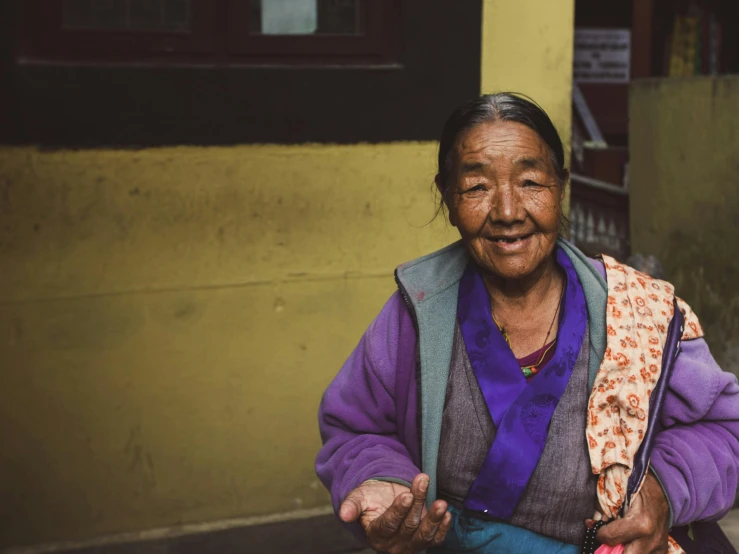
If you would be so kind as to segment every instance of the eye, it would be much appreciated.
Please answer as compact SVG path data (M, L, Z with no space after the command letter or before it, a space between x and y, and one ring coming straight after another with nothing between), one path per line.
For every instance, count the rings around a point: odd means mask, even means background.
M486 188L484 184L476 184L467 189L462 192L467 193L485 192Z
M526 187L542 187L545 186L541 184L536 182L529 179L528 179L524 181L523 186Z

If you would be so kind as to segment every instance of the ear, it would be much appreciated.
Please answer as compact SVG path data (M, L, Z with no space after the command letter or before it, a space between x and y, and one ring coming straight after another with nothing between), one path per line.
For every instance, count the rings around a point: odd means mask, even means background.
M440 174L436 174L435 179L435 184L443 199L444 191L444 187Z
M442 203L443 201L447 208L449 222L452 226L457 227L457 222L456 215L454 211L452 206L447 202L447 195L445 194L447 187L443 182L440 175L438 173L435 177L435 183L438 190L442 198Z
M565 194L567 185L570 179L570 174L569 170L565 169L563 170L562 179L562 185L560 195L560 202L563 203L565 198Z

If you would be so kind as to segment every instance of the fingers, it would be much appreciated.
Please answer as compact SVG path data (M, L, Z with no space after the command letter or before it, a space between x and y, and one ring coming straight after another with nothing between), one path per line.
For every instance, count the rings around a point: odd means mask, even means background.
M656 553L666 552L668 548L668 529L669 507L660 484L650 473L644 483L640 492L635 498L627 515L604 526L597 532L597 538L600 542L612 546L623 544L625 548L624 552L629 554Z
M403 523L414 500L413 496L409 493L404 493L397 496L390 507L381 515L370 524L370 528L367 532L368 538L381 541L392 538L396 534Z
M451 515L447 511L447 504L443 501L436 501L431 507L429 511L423 518L413 536L410 542L410 547L412 552L423 550L430 545L440 544L444 539L451 523Z
M434 502L429 511L425 508L429 479L426 474L419 474L413 480L410 491L399 494L385 512L369 523L365 524L367 539L371 546L377 550L388 551L419 552L429 547L442 544L450 528L452 519L447 510L447 503L441 500ZM344 514L348 517L353 516L356 510L361 511L361 506L351 494L342 506L340 512L342 520L346 521Z
M415 532L419 525L424 511L429 481L428 475L423 474L418 474L413 480L410 493L413 495L413 501L403 523L401 532L405 535L409 537Z
M616 520L602 527L598 532L596 536L597 540L602 543L611 546L615 546L619 544L626 544L649 536L653 533L648 521L644 518L625 518Z
M452 521L452 514L447 511L437 531L432 544L433 546L437 546L441 545L444 541L450 529Z
M361 500L357 495L350 493L341 505L339 513L339 516L342 521L346 523L351 523L357 521L362 513L363 509L361 504Z

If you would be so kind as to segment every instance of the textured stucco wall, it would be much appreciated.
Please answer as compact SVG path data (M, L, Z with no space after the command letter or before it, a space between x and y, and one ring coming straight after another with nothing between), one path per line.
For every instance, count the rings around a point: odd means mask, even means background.
M119 532L324 506L329 498L314 476L313 462L319 443L315 414L321 393L393 289L392 269L399 263L453 241L457 235L440 220L426 227L434 212L432 185L436 147L432 142L345 146L320 145L124 150L43 151L33 148L0 148L0 499L0 546L82 539ZM520 3L484 1L482 82L485 90L516 90L530 94L548 110L566 138L569 133L573 1L538 0Z
M513 91L527 94L543 107L551 117L569 151L571 128L574 8L574 0L532 0L522 1L500 0L485 0L483 18L483 43L481 85L483 92Z
M326 505L327 496L313 474L312 461L319 444L314 415L321 392L394 287L391 270L402 261L438 247L453 237L441 220L426 228L432 216L433 144L397 144L392 146L183 148L124 151L39 152L33 149L0 149L2 216L0 231L0 445L0 535L4 544L75 538L176 523L276 512Z
M675 283L678 294L689 302L701 320L712 352L724 369L739 373L739 293L736 282L739 271L739 78L733 77L651 80L638 82L632 85L630 96L630 200L632 247L633 251L655 254L662 260L669 280Z

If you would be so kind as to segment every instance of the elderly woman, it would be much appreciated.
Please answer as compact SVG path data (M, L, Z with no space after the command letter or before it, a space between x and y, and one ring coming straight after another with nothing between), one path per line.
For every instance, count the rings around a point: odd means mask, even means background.
M327 390L320 408L320 427L324 445L317 458L317 473L330 491L337 514L377 550L403 554L435 547L444 552L580 552L593 520L611 521L597 531L600 543L624 544L627 553L682 551L668 536L669 527L720 517L732 507L737 486L739 443L739 386L734 376L721 370L712 359L696 317L685 303L675 297L672 287L608 258L590 260L560 236L567 173L562 143L548 116L532 102L514 94L495 94L468 101L449 117L440 140L436 185L462 241L397 268L398 287ZM650 433L649 410L660 415L649 464L640 459L640 447ZM662 371L668 366L673 370L661 407L649 405ZM625 511L631 473L646 474Z

